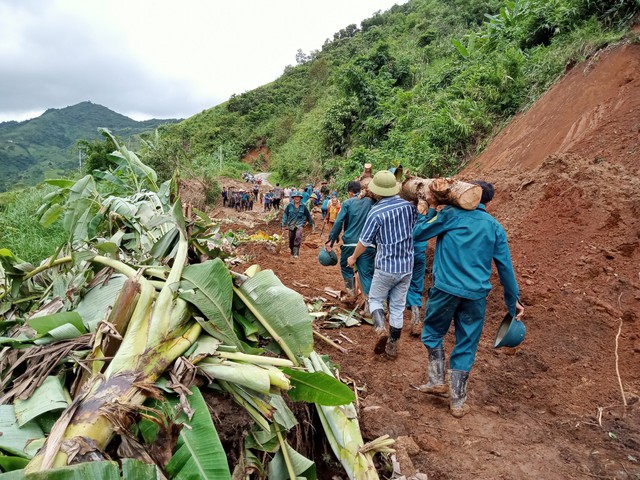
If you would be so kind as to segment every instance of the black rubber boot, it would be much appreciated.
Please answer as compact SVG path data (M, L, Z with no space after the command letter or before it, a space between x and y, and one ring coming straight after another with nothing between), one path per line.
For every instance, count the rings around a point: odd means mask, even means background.
M374 330L378 337L378 339L374 348L374 353L378 354L382 354L385 350L386 344L388 338L386 330L386 322L384 310L378 309L372 312L372 318L374 322Z
M467 387L467 383L469 375L469 372L458 370L449 370L450 388L450 392L451 396L450 401L450 410L452 415L457 418L461 418L470 411L470 407L466 405Z
M417 337L421 336L423 326L423 322L420 315L420 306L411 306L411 311L412 315L410 331L411 336Z
M397 328L390 326L390 333L386 343L385 352L388 357L394 360L397 356L398 345L402 330L402 328Z
M446 398L449 397L449 389L445 381L445 356L444 347L433 349L428 349L428 382L425 384L417 387L419 391L426 393Z

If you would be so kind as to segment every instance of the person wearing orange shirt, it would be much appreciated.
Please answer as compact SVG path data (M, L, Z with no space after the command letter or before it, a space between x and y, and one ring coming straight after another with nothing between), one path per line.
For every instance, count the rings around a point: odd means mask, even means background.
M333 192L331 197L331 201L329 203L325 220L330 230L332 228L338 216L341 206L340 202L337 197L337 192Z

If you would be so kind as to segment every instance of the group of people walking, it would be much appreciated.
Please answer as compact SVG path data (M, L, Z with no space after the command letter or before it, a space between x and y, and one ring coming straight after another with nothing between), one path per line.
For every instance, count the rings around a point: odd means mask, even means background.
M361 195L361 182L353 181L347 185L348 198L341 204L336 192L318 190L309 185L302 189L280 189L279 184L266 194L272 207L279 210L281 198L285 200L281 223L284 235L288 234L289 251L295 260L299 256L304 225L310 225L313 233L317 229L311 213L318 206L329 232L324 248L330 253L340 239L340 269L347 292L355 295L357 273L378 338L374 351L393 359L397 357L404 324L403 318L405 309L411 310L410 334L420 337L427 350L428 361L427 382L417 388L424 393L450 398L450 412L459 419L470 410L466 402L467 383L475 358L484 322L487 297L491 289L490 276L494 262L504 290L504 298L507 309L512 316L519 319L524 314L504 228L485 208L494 196L494 186L483 181L474 182L482 188L482 197L476 210L465 210L452 205L442 205L433 194L428 193L424 202L416 205L401 198L399 185L393 172L383 170L375 174L367 187L367 195ZM428 241L437 237L432 268L433 285L429 288L424 318L421 313L427 264L426 253ZM443 340L452 323L455 329L455 344L449 356L448 377Z
M441 206L435 196L428 193L425 204L416 205L401 198L395 176L389 171L379 171L368 185L368 195L361 198L359 181L348 184L349 199L344 202L330 232L325 248L330 251L342 235L340 251L340 267L347 291L354 292L354 277L356 270L379 338L374 350L392 359L397 358L403 326L404 309L411 309L411 334L420 337L427 350L428 359L427 382L417 388L424 393L450 398L450 412L460 418L470 410L466 402L466 390L469 374L474 362L484 322L487 295L491 289L490 275L495 262L504 291L505 304L510 314L517 318L522 318L525 309L519 300L519 290L512 264L505 231L499 222L486 211L486 206L493 198L494 190L492 185L482 181L474 182L482 188L481 202L475 210L465 210L451 205ZM433 284L429 289L425 315L421 317L426 261L427 241L437 237L432 270ZM455 345L449 357L448 383L443 340L453 321L455 331Z
M232 187L224 187L221 193L224 208L225 207L233 208L237 211L249 211L254 210L254 205L261 205L264 211L279 210L287 189L281 189L278 182L275 187L271 188L266 192L260 189L260 183L254 179L252 188L243 189L235 189Z
M235 209L237 211L248 211L253 210L254 204L257 200L257 195L251 191L243 189L234 190L232 187L228 188L224 187L222 192L223 206Z

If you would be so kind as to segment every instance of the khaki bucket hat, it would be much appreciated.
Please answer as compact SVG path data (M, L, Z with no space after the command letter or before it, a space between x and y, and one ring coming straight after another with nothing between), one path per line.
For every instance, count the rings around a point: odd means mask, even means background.
M394 174L387 170L383 170L376 173L367 187L372 193L385 197L393 196L398 194L400 190L400 186L396 181Z

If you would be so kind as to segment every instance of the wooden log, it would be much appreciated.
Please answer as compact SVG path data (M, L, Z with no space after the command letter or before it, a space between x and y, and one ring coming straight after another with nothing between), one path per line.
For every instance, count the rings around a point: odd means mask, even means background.
M407 171L405 174L405 179L400 185L400 191L399 195L406 200L417 204L425 202L426 194L430 189L432 193L441 204L453 205L466 210L474 210L480 202L482 194L482 188L478 185L465 182L452 178L438 178L432 179L413 176ZM360 177L361 187L361 197L370 196L367 187L372 178L373 178L371 164L365 164L363 173Z
M482 194L482 188L478 185L473 184L457 180L453 178L445 178L427 179L419 177L408 177L402 184L400 196L408 201L417 202L425 199L427 191L430 190L436 199L442 204L454 205L466 210L474 210L480 202Z
M362 175L358 178L358 182L359 180L361 184L361 191L366 191L368 185L372 179L373 177L372 166L370 163L366 163L365 165L364 163L364 169Z

